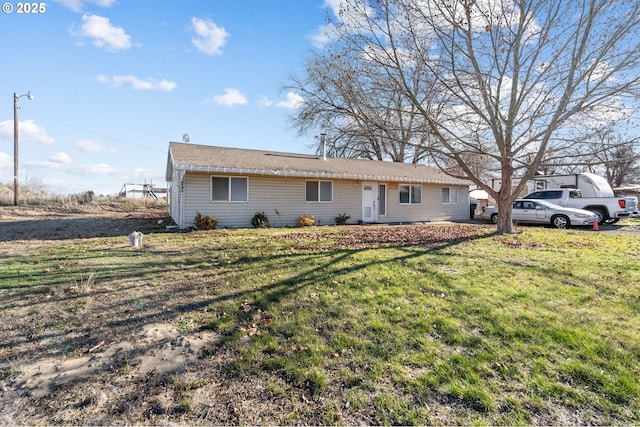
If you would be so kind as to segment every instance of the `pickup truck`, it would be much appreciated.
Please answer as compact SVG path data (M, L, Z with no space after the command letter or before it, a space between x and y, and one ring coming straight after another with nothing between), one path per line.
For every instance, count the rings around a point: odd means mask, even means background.
M592 197L586 198L582 197L582 193L580 189L566 188L560 189L548 189L531 192L522 198L526 199L542 199L562 206L587 210L597 214L599 224L607 223L614 223L623 218L630 217L632 213L626 209L626 201L624 197Z
M624 197L626 201L626 210L630 212L630 216L633 217L637 217L639 216L638 207L638 198L634 196L624 196Z

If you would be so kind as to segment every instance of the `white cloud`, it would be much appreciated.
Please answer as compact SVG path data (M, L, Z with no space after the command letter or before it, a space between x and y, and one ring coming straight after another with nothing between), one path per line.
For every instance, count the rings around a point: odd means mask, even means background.
M267 108L273 106L275 102L271 99L267 97L263 96L259 99L258 104L262 107L263 107Z
M167 91L172 91L178 85L174 82L172 82L165 79L161 80L151 79L144 80L140 79L134 75L117 75L110 77L103 75L97 75L96 80L100 83L108 84L113 87L121 87L126 83L131 85L134 90L142 90Z
M45 128L36 124L34 120L27 120L23 121L19 121L18 128L19 134L18 134L20 142L26 140L40 143L46 145L51 145L55 144L55 139L48 135ZM13 139L13 135L14 127L13 120L8 120L6 121L0 122L0 138Z
M1 152L0 153L0 170L7 168L11 165L13 165L13 159L8 154Z
M304 103L304 99L299 95L293 92L288 92L286 96L286 100L279 101L270 99L266 97L260 98L259 104L263 107L277 107L289 109L295 109L299 107Z
M325 0L323 6L324 8L328 8L332 9L333 13L336 17L340 15L340 11L341 7L345 4L344 0Z
M222 55L222 47L224 46L229 35L223 27L219 27L213 21L192 17L192 29L195 33L195 35L192 39L192 43L199 51L208 55Z
M287 100L274 103L278 107L289 109L295 109L299 107L304 103L304 99L299 95L293 92L288 92L286 96Z
M226 88L224 91L224 95L218 95L211 98L206 99L201 103L206 104L214 104L223 106L228 107L232 107L236 105L244 105L248 103L247 97L237 89L233 88Z
M8 120L6 121L0 122L0 138L5 139L13 139L13 122L12 120Z
M335 27L332 25L320 25L309 37L311 40L313 46L317 48L323 48L332 41L336 37L332 34Z
M71 159L69 155L67 153L63 152L59 152L49 157L49 159L51 162L63 164L69 164L71 163Z
M75 175L84 176L120 176L119 171L116 167L106 164L101 163L97 164L79 164L67 163L51 160L45 161L29 161L25 162L26 166L36 169L42 169L67 172Z
M5 153L0 152L0 183L9 182L13 182L13 157Z
M116 194L121 188L124 183L162 182L164 178L164 171L147 169L139 166L125 167L119 167L104 163L83 164L72 162L66 163L59 161L65 159L65 155L55 155L44 161L27 160L21 164L21 168L28 168L30 182L41 176L48 191L60 194L74 193L91 190L99 194ZM8 182L13 179L12 158L8 155L0 152L0 182Z
M110 23L108 18L96 15L85 15L82 16L82 24L79 30L72 29L71 33L75 36L92 39L92 44L96 47L110 51L114 51L131 48L130 36L126 34L123 28L114 26Z
M131 182L157 175L162 176L162 172L152 171L138 166L127 168L118 167L105 163L81 164L72 162L69 156L65 153L59 153L52 156L46 161L41 161L33 160L24 162L25 166L31 168L62 172L77 176L102 177L117 177L123 180L123 182ZM2 157L0 157L0 162L2 162Z
M86 4L93 4L100 7L109 7L113 6L116 2L116 0L53 0L74 12L81 12Z
M80 175L94 175L103 176L114 175L118 173L118 169L116 167L102 163L97 164L85 165L77 165L72 168L72 172L76 173Z
M359 2L356 0L324 0L323 7L331 10L336 22L344 26L343 31L346 30L356 34L362 32L367 26L368 18L374 16L375 12L367 2ZM325 24L319 25L313 33L309 37L315 47L322 48L339 37L334 24Z
M64 171L68 170L69 166L62 163L50 161L28 160L22 163L29 168L40 169L44 169L60 171Z
M116 152L116 150L104 147L103 145L90 139L80 139L74 146L81 151L89 153L110 152Z

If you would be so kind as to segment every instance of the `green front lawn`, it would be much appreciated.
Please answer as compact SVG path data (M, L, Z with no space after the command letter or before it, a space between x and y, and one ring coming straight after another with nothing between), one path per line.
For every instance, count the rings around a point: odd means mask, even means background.
M214 331L220 337L203 351L198 364L170 378L137 385L142 400L151 398L161 384L174 408L152 417L123 412L102 413L106 421L257 424L640 424L640 240L637 236L525 227L520 234L497 236L490 227L438 225L409 227L336 227L260 230L218 230L181 234L147 234L143 250L130 249L124 238L58 242L26 250L0 261L1 330L8 343L0 352L2 360L19 360L27 346L55 334L57 342L36 350L33 357L71 356L99 342L120 339L122 334L133 333L136 325L169 319L185 334L203 330ZM98 330L96 322L113 322L112 333L90 335L85 342L73 339L82 328ZM66 422L88 423L91 419L80 411ZM5 366L3 377L7 383L19 373ZM48 404L58 415L64 406L60 402ZM105 387L99 380L84 387Z

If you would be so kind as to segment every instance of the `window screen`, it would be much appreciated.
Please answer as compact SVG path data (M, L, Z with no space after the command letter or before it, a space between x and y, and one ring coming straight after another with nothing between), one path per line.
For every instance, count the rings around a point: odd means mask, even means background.
M229 179L226 177L212 177L212 201L229 201Z
M332 181L306 181L306 193L305 200L308 202L332 202Z
M225 201L244 202L248 201L248 178L240 177L212 177L211 196L212 201Z

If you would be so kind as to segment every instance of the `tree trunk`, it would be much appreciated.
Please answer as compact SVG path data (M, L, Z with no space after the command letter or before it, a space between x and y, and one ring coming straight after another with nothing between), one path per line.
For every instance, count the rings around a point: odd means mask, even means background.
M512 169L511 164L507 166L503 166L502 173L502 181L500 190L497 199L498 214L497 233L500 234L511 234L514 232L512 218L512 205L515 197L512 194Z
M499 215L498 214L497 234L511 234L514 232L512 220L511 204L508 204L506 209L498 205Z

